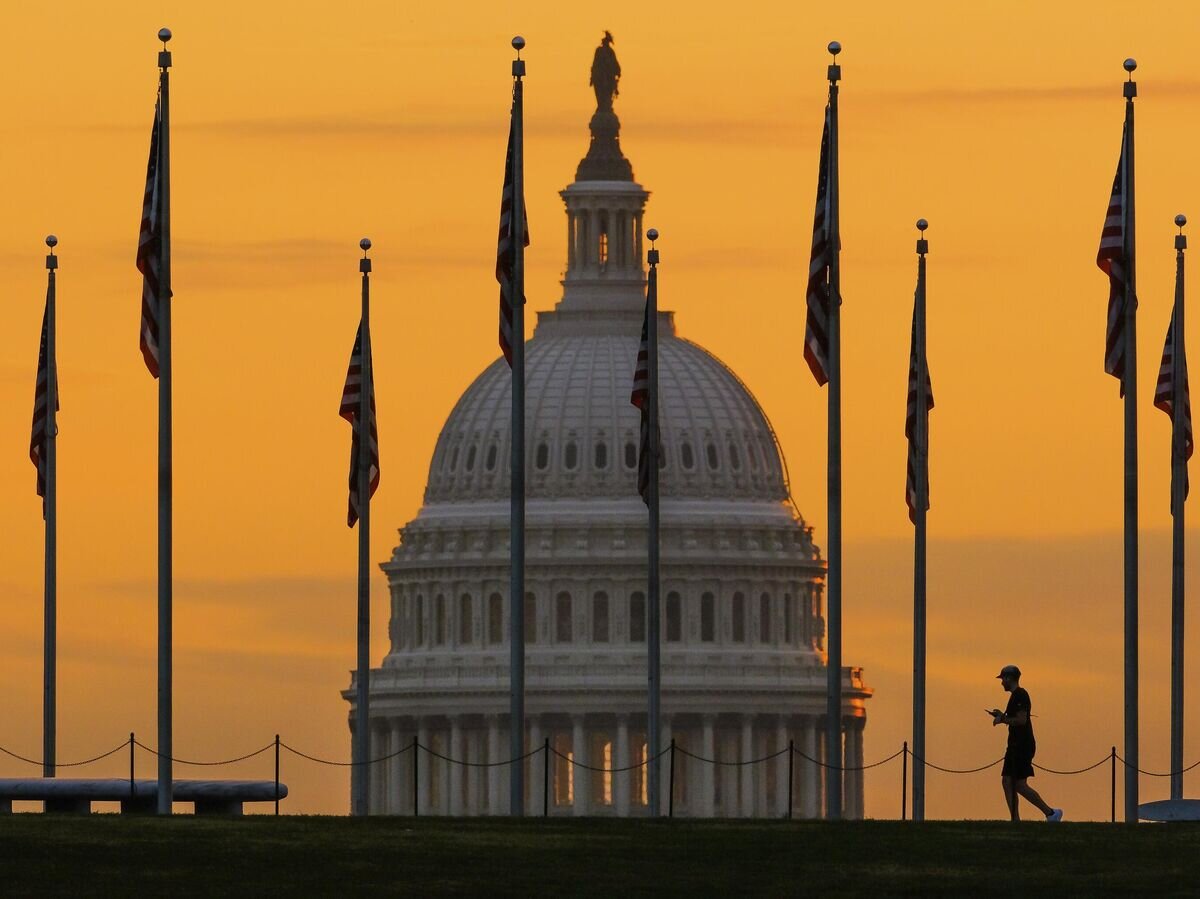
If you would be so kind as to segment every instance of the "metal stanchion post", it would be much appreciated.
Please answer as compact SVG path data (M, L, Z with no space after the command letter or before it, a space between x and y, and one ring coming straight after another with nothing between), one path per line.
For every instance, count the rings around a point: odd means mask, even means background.
M794 739L789 740L788 755L787 805L786 814L787 819L791 820L793 816L793 786L794 748Z
M675 758L675 752L676 746L675 739L673 736L670 745L670 759L669 774L668 797L668 817L673 818L674 798Z
M908 742L904 740L902 748L902 808L901 821L907 820L907 791L908 769Z
M548 817L549 774L550 762L550 746L549 737L544 738L543 755L543 817Z
M130 755L129 768L130 796L131 800L136 799L135 778L135 736L134 732L130 732L129 739L129 751Z
M279 816L280 786L280 737L278 733L275 736L275 761L274 765L275 805L275 815Z
M1116 766L1117 756L1116 751L1116 747L1112 746L1110 754L1111 780L1111 822L1116 823L1116 785L1117 781Z
M414 736L412 745L413 751L413 814L414 818L419 817L419 772L418 770L420 746L416 736Z

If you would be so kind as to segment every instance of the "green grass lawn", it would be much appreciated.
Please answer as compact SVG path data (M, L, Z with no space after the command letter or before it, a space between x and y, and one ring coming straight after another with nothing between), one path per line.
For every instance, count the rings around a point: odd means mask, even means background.
M1200 888L1200 826L952 822L917 825L894 822L821 822L550 820L437 819L301 817L216 819L101 816L79 817L26 814L0 818L0 896L115 893L143 896L256 894L335 895L356 894L566 896L860 895L901 894L1072 896L1148 892L1158 895L1196 895Z

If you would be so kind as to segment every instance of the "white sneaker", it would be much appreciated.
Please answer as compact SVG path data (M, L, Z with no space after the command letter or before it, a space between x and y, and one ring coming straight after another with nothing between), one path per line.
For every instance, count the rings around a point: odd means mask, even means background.
M1061 822L1063 819L1063 809L1053 809L1051 813L1046 818L1047 822L1054 823Z

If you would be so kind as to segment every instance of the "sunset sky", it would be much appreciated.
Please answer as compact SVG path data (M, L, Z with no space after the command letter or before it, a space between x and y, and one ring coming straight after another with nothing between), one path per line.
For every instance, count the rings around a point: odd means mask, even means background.
M905 512L903 424L917 217L929 219L928 347L934 392L929 530L929 760L974 768L1003 754L1003 737L980 712L1004 701L993 675L1011 661L1027 672L1042 765L1083 768L1122 742L1121 402L1102 366L1107 282L1094 260L1120 144L1122 59L1137 57L1143 768L1167 770L1169 635L1169 419L1149 405L1173 295L1175 213L1200 221L1200 10L1194 2L776 3L438 4L291 2L95 3L63 2L10 7L0 65L5 214L0 217L0 492L6 536L0 549L0 746L35 757L41 750L42 526L27 445L45 281L43 236L59 236L59 755L63 762L95 754L137 733L155 742L156 388L137 351L140 283L134 260L155 91L158 27L171 27L174 273L176 754L202 760L243 754L275 736L324 758L349 758L344 689L354 662L356 533L344 525L350 428L336 413L358 314L358 238L373 239L373 324L383 482L373 504L373 558L382 562L418 506L438 429L463 389L496 357L495 239L509 98L512 34L525 36L529 313L554 307L567 252L562 190L586 149L591 51L609 28L624 72L616 110L636 179L652 192L645 224L661 230L660 300L686 336L707 347L742 376L771 419L786 454L797 508L825 542L825 400L800 357L828 40L842 41L841 141L845 525L845 656L878 692L868 705L867 762L892 754L911 733L911 528ZM1002 817L999 769L965 778L929 774L929 817ZM289 811L345 813L349 796L347 772L284 757ZM1108 816L1108 767L1074 780L1039 774L1033 783L1071 818ZM1191 604L1188 646L1191 677L1186 762L1200 759L1200 615ZM900 771L894 763L866 776L867 816L898 816ZM374 663L386 652L386 579L374 581ZM222 773L269 777L267 756ZM1143 800L1166 797L1166 778L1142 778ZM0 757L0 777L38 772ZM1200 316L1191 315L1188 344L1200 347ZM1200 559L1200 531L1188 530L1190 559ZM87 772L121 775L120 757Z

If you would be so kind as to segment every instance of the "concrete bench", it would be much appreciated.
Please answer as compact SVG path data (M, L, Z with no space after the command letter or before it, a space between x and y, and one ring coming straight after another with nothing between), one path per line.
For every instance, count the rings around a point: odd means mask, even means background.
M13 801L43 801L45 812L91 813L91 802L102 801L120 802L122 813L153 812L157 806L157 780L38 778L0 779L0 814L11 814ZM285 784L278 784L278 798L274 781L204 780L174 780L173 785L173 800L179 802L193 802L196 814L242 815L244 802L271 802L289 795Z
M1177 800L1163 800L1140 804L1138 808L1138 816L1141 820L1157 822L1200 822L1200 799L1179 799Z

